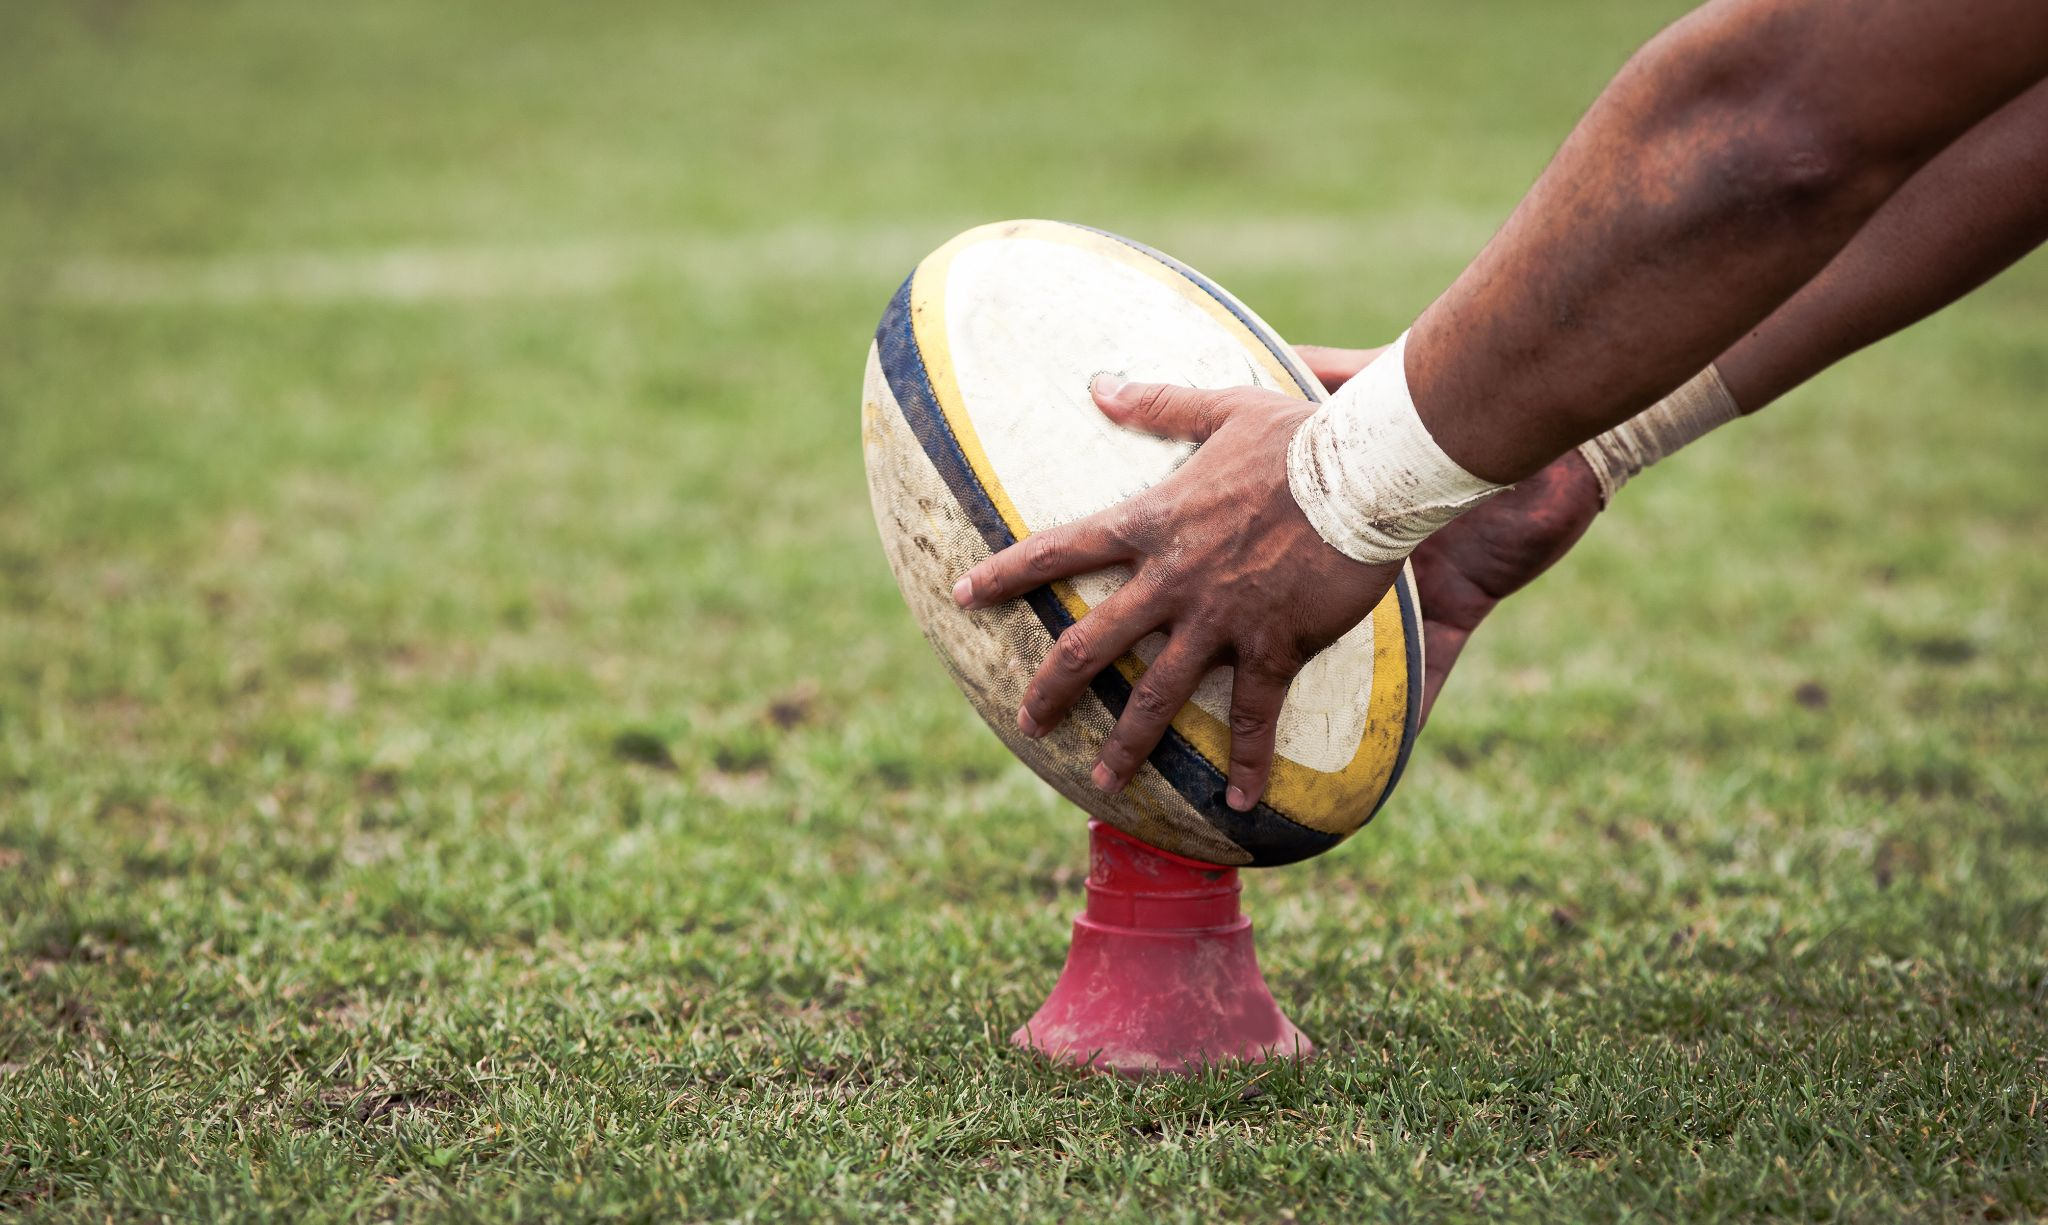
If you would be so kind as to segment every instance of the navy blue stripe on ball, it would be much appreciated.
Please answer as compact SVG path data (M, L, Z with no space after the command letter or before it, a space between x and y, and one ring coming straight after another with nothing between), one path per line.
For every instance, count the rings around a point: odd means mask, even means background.
M1375 816L1390 797L1405 768L1420 727L1423 686L1421 619L1409 587L1398 580L1395 585L1403 628L1408 680L1407 708L1402 739L1395 764L1372 812ZM1301 390L1314 400L1317 388L1304 381L1282 343L1259 324L1231 295L1205 276L1167 254L1126 237L1092 227L1081 226L1160 261L1203 290L1246 326L1273 354Z
M886 309L875 338L883 374L914 436L993 553L1017 542L972 469L939 404L915 336L911 306L915 273L902 284ZM1263 802L1243 814L1229 807L1224 798L1227 781L1224 773L1206 760L1177 730L1170 727L1148 760L1178 793L1220 833L1249 853L1253 866L1275 866L1309 858L1336 844L1341 838L1297 824ZM1075 622L1049 587L1039 587L1024 598L1054 640ZM1113 716L1120 717L1131 694L1130 682L1113 666L1097 675L1090 687Z
M1230 808L1225 799L1227 776L1198 752L1177 729L1169 727L1148 761L1209 824L1252 855L1252 866L1278 866L1314 856L1342 841L1339 837L1298 824L1262 801L1247 813ZM1121 672L1111 667L1098 675L1090 686L1113 716L1120 718L1133 690ZM1064 619L1066 611L1048 594L1048 601Z
M915 437L993 553L1016 543L1006 523L973 472L939 406L915 336L910 306L915 272L901 286L886 309L875 336L880 361L885 378Z

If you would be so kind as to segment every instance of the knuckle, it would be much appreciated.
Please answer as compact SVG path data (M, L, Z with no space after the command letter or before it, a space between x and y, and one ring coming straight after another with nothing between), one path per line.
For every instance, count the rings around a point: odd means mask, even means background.
M1289 677L1298 669L1293 663L1293 652L1269 639L1254 639L1238 645L1235 651L1236 671L1261 680L1271 680Z
M1087 671L1094 656L1092 631L1084 631L1079 623L1065 631L1054 645L1051 659L1055 669L1063 674L1076 675Z
M1061 543L1046 539L1034 549L1029 550L1021 568L1024 575L1043 582L1060 576L1066 555L1066 549Z
M1159 384L1144 385L1136 394L1130 409L1136 415L1147 417L1154 417L1167 408L1171 391L1169 385Z
M1229 720L1230 728L1234 738L1259 738L1272 728L1272 720L1265 712L1239 708L1232 711Z
M1153 536L1164 519L1164 511L1153 497L1139 497L1128 502L1114 521L1113 529L1125 545L1134 545Z
M1169 720L1178 708L1170 698L1154 687L1141 687L1133 691L1128 703L1128 709L1138 717L1149 722L1163 722Z

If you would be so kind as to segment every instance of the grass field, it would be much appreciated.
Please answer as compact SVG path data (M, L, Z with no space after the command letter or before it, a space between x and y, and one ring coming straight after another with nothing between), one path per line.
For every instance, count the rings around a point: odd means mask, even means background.
M33 1220L434 1218L1214 1220L2028 1217L2048 1210L2048 660L2041 649L2048 592L2048 266L2038 261L1635 484L1574 557L1483 629L1381 820L1321 861L1247 878L1269 981L1324 1053L1313 1064L1142 1085L1054 1072L1002 1044L1053 983L1080 898L1081 823L978 725L906 618L874 539L859 462L857 388L868 332L908 265L964 224L1017 214L1076 218L1145 238L1206 269L1299 340L1377 344L1414 315L1480 245L1611 70L1676 4L1232 6L960 6L94 3L0 11L0 1208Z

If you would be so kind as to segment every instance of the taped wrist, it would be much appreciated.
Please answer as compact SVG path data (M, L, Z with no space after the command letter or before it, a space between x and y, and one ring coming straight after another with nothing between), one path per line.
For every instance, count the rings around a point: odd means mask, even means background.
M1322 539L1347 557L1370 565L1398 561L1461 512L1505 488L1468 473L1440 448L1417 414L1404 371L1407 332L1301 425L1291 440L1288 457L1289 486L1296 501Z
M1709 365L1704 371L1637 416L1581 444L1579 449L1599 483L1602 508L1632 476L1740 415L1740 411L1715 366Z

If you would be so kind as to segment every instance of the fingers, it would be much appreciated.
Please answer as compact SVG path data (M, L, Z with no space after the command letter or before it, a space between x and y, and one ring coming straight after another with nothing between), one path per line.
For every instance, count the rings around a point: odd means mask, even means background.
M1350 349L1308 345L1294 346L1297 353L1315 376L1320 380L1327 391L1334 392L1365 368L1384 351L1385 346L1366 349Z
M1095 786L1114 793L1124 787L1158 743L1174 717L1188 701L1213 662L1213 651L1195 646L1190 635L1180 634L1170 637L1166 647L1138 681L1113 732L1104 745L1092 776Z
M1418 725L1426 725L1443 685L1469 637L1469 631L1431 621L1425 621L1423 694Z
M1050 582L1097 570L1130 558L1129 550L1113 527L1118 507L1037 533L974 566L956 582L952 592L955 603L964 608L982 608L1023 595Z
M1204 390L1169 384L1127 383L1112 375L1104 374L1096 376L1092 389L1098 407L1116 423L1156 435L1202 443L1227 419L1238 389Z
M1235 811L1249 811L1261 797L1268 781L1274 750L1277 725L1290 680L1265 666L1240 662L1233 674L1232 700L1229 724L1231 731L1229 773L1226 802Z
M1042 737L1058 725L1096 676L1160 624L1153 585L1139 577L1125 584L1094 610L1061 633L1024 695L1018 715L1018 728L1032 738Z

